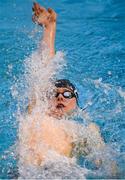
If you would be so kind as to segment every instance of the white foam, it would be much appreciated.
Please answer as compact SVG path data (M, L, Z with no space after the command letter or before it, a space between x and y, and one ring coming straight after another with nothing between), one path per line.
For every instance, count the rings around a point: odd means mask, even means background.
M25 75L23 80L25 80L27 85L27 90L25 93L24 98L28 97L30 99L35 98L37 101L35 107L30 115L26 114L26 115L20 113L19 119L20 123L19 139L26 142L28 134L28 130L31 126L32 120L32 116L35 116L35 114L40 113L42 118L35 125L36 131L41 133L40 125L41 121L45 118L45 114L49 107L49 102L46 96L52 93L54 88L53 83L58 75L58 74L66 64L64 58L63 52L57 52L54 58L49 61L48 52L45 46L43 44L41 51L36 51L29 57L25 61ZM47 148L47 153L45 162L38 167L31 165L26 166L21 159L26 154L24 153L29 153L25 147L20 144L20 153L21 151L19 164L20 174L20 178L61 178L59 179L68 178L85 178L85 176L88 172L85 167L81 168L74 159L65 157L58 154L54 151ZM73 155L75 159L77 155L77 146L79 149L79 142L87 138L89 141L89 145L91 150L91 154L86 157L92 160L95 155L104 156L103 152L97 151L96 147L100 140L98 133L94 133L87 128L86 124L81 125L73 121L73 116L71 117L65 117L57 122L56 126L59 127L61 125L65 127L65 132L73 136L73 140L76 144L76 148ZM104 89L103 93L108 94L111 89L111 85L102 83L102 79L91 81L95 86L98 90L100 87ZM84 111L76 111L76 115L74 112L74 116L79 116L84 119L88 124L92 122L89 114L86 110ZM37 148L42 148L47 146L40 141ZM78 151L84 151L85 154L90 150L84 147ZM25 134L21 134L21 126L26 128ZM91 106L93 102L92 99L88 101L88 105ZM109 155L105 150L107 157L109 157ZM17 95L15 90L13 93ZM59 143L60 136L58 140ZM54 120L49 120L52 121Z

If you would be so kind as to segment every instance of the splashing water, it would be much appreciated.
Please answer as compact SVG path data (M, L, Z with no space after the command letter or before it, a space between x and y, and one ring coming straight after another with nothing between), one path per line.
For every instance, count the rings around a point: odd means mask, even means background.
M121 115L124 107L124 91L120 88L115 88L109 84L102 83L101 79L97 80L87 79L83 80L84 87L88 96L85 107L86 107L85 112L78 108L71 116L64 117L60 120L55 122L51 116L47 120L46 113L50 106L48 99L52 94L55 87L53 85L58 76L66 65L63 53L58 51L56 55L49 63L48 60L48 51L43 43L41 50L34 53L24 61L25 71L19 82L12 86L12 94L14 98L18 99L18 110L16 115L19 126L19 140L16 145L12 146L10 150L6 151L2 157L2 160L8 161L8 159L12 159L16 161L18 156L18 161L17 165L18 169L12 170L12 163L8 164L9 169L7 173L12 178L17 177L21 179L30 178L58 178L63 179L70 178L76 178L105 177L114 177L111 175L112 165L110 162L116 162L122 165L121 170L118 175L120 178L120 172L123 177L124 154L124 150L121 154L121 150L123 147L119 126L123 126L124 122L121 120L119 125L115 119L116 115ZM67 135L72 136L72 142L76 145L72 153L72 157L69 158L63 155L61 155L42 142L40 134L42 134L40 126L45 120L51 125L46 127L59 129L63 127ZM85 145L87 139L89 139L89 148L97 146L100 140L96 133L91 132L87 127L92 121L102 125L102 133L108 145L99 151L94 148L88 156L90 149L86 147L83 147L78 143L84 140L83 144ZM46 149L46 157L43 164L42 162L39 166L34 165L35 159L36 157L26 144L30 135L29 131L33 128L33 133L38 134L38 141L36 147L37 152ZM31 102L35 98L37 101L32 111L29 115L26 110L29 102ZM33 158L33 164L25 164L25 159L30 153ZM94 163L94 162L97 157L103 161L101 167L97 168ZM53 141L58 144L61 140L61 134ZM36 114L40 114L40 118L36 118ZM122 136L123 138L124 129L122 130ZM110 133L109 137L106 133ZM115 128L117 131L113 132ZM34 126L31 125L35 122Z
M26 72L24 78L27 84L27 90L24 96L24 102L26 97L33 98L35 97L37 103L31 115L26 114L24 115L20 114L18 117L20 122L19 135L19 152L20 150L19 159L19 166L20 178L69 178L78 177L83 178L87 171L82 168L80 168L77 164L73 162L73 159L60 155L54 151L50 149L47 145L43 143L40 137L38 137L37 151L39 148L42 154L43 149L47 150L46 151L46 156L44 164L41 164L41 166L34 166L33 164L25 165L24 160L26 156L31 153L29 148L28 150L25 143L28 139L29 133L28 131L32 126L33 121L35 121L34 114L36 119L37 114L41 114L37 121L33 128L34 128L38 135L43 132L40 127L41 123L45 121L51 124L50 128L53 128L54 125L60 128L61 125L66 127L65 123L67 123L66 117L60 121L55 123L50 116L49 122L45 114L50 106L49 107L48 96L52 95L54 88L53 84L55 80L63 66L65 66L65 62L63 57L63 53L57 52L56 56L47 64L48 60L48 52L43 44L41 52L36 52L32 54L32 56L25 60L25 66ZM59 137L56 139L58 144L61 138L59 133ZM25 126L24 134L22 134L22 130ZM69 132L67 128L67 135ZM31 155L36 159L35 158L34 154ZM74 130L72 129L70 133Z
M23 179L28 178L59 178L63 179L68 178L75 178L96 177L103 177L104 175L108 177L112 177L111 173L112 169L110 161L115 161L118 154L109 145L98 151L96 148L92 148L91 154L88 155L89 150L87 147L83 147L78 143L84 140L89 139L89 147L96 147L99 142L100 144L100 139L97 134L92 132L87 128L89 123L92 121L91 114L89 110L90 108L91 110L96 100L92 91L91 100L88 101L87 106L87 110L83 111L78 109L70 116L64 117L60 120L55 122L51 116L47 120L46 112L50 107L48 97L51 96L55 87L53 85L55 80L58 76L64 66L66 66L63 56L63 52L57 52L56 56L48 63L48 51L43 43L41 51L36 51L28 58L24 61L25 67L25 73L21 80L21 85L25 83L25 87L23 93L22 91L23 96L16 93L17 87L13 88L13 95L18 97L19 106L18 111L17 118L19 121L19 134L18 155L19 159L18 163L19 173L19 178ZM67 135L72 136L72 142L76 145L72 153L72 158L69 158L56 152L56 151L52 149L42 142L42 138L40 134L42 134L41 124L45 122L48 123L47 128L53 129L51 128L55 127L54 132L57 129L61 130L60 126L64 128ZM39 152L46 151L44 163L42 163L38 166L34 165L35 163L35 155L32 151L27 145L28 138L31 136L30 129L32 129L32 133L39 134L35 137L38 137L35 151ZM101 96L100 100L103 105L105 101L104 97L102 98L105 94L112 93L113 89L110 85L103 84L99 79L99 81L87 80L82 81L87 85L88 88L91 83L91 90L94 85L94 89L98 89L98 96L95 97ZM31 115L24 111L29 103L31 98L31 102L35 98L37 102L33 108ZM104 162L100 168L96 168L94 162L97 157L101 159ZM96 109L96 116L94 113L95 120L104 116L103 110L103 106L99 110L99 117ZM61 133L59 133L58 137L55 137L54 143L58 144L61 140ZM27 158L29 154L34 158L30 161L34 164L25 163L25 158L27 162ZM114 112L117 113L112 107L110 113ZM37 114L41 116L37 117ZM87 142L83 142L84 145ZM31 125L34 123L34 126ZM108 112L109 114L109 107Z
M0 146L0 178L14 178L19 177L17 167L20 167L20 172L22 169L22 177L28 173L35 177L39 174L39 177L71 178L79 177L83 178L88 173L86 177L91 178L101 177L106 179L107 171L110 177L110 165L108 165L109 159L117 162L119 171L118 178L125 178L125 121L125 111L124 68L124 27L124 1L117 1L109 0L105 1L99 0L93 2L92 0L82 0L72 2L65 0L66 1L41 2L48 7L52 7L57 10L59 16L62 16L59 21L58 33L59 33L57 42L59 48L63 49L68 52L68 67L69 71L66 72L68 77L78 84L79 94L84 93L79 96L80 105L86 108L85 112L80 111L73 115L76 117L66 117L62 123L71 122L76 118L75 123L85 124L92 121L96 123L100 126L102 135L107 145L103 152L97 152L96 155L105 157L107 166L96 169L91 161L94 159L92 155L87 158L81 155L77 160L73 160L69 165L69 159L58 155L53 152L48 152L48 163L46 159L45 165L39 168L22 166L17 163L19 156L19 146L16 135L17 134L18 124L22 123L30 122L30 117L26 117L26 108L31 97L38 96L44 103L40 102L34 110L43 113L48 105L45 96L49 94L47 87L52 87L48 90L52 91L53 87L52 83L56 76L58 77L56 67L60 67L60 65L55 67L53 62L65 64L64 61L59 60L63 53L58 54L52 63L53 68L46 69L42 62L44 61L38 51L34 53L22 63L21 59L24 54L28 54L34 45L31 41L31 37L34 33L29 37L29 32L32 28L30 23L31 21L30 13L27 11L27 7L31 8L29 1L14 2L8 1L4 3L1 1L1 42L1 48L2 52L1 59L1 89L1 111L0 132L2 136ZM25 66L25 74L20 78L20 68L23 72L22 64ZM42 76L47 79L51 78L49 82L44 82L42 87L41 80ZM74 128L74 140L77 140L77 132L81 132L82 128L77 131ZM15 116L16 106L17 99L18 101L18 110ZM58 163L55 162L51 159L52 153ZM12 98L8 90L11 85ZM39 36L33 39L38 43ZM75 155L77 148L72 152ZM85 136L85 133L81 133L81 136ZM86 174L86 168L90 170ZM5 14L5 3L7 10ZM62 76L62 71L59 75ZM67 173L67 176L62 176ZM70 132L68 128L67 133ZM14 141L16 144L12 145ZM14 13L11 12L12 8Z

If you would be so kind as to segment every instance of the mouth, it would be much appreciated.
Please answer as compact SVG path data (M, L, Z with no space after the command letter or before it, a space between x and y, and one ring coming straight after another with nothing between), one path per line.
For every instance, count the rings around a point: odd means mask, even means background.
M59 104L55 107L58 109L61 109L65 107L63 104Z

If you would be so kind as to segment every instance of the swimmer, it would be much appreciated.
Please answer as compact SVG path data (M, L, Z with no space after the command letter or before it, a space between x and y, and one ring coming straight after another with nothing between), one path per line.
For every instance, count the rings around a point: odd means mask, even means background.
M35 106L37 103L35 97L31 102L28 107L28 111L30 118L30 122L28 121L20 127L20 132L23 136L23 138L20 137L20 144L22 144L22 150L20 147L20 152L23 164L29 165L42 166L46 160L48 152L52 150L59 155L64 156L70 159L77 154L81 154L86 156L94 150L94 152L103 150L105 148L105 144L101 136L100 131L98 126L93 123L88 124L88 126L83 128L79 123L68 121L61 121L61 117L70 115L74 111L78 108L78 94L74 85L68 80L64 79L60 79L55 82L55 89L53 92L52 98L49 99L50 108L49 108L44 117L38 112L35 114L33 113ZM43 36L41 44L45 43L49 51L49 61L55 56L55 48L54 48L56 28L56 21L57 15L54 10L49 8L48 10L41 6L37 3L34 3L33 8L33 15L32 20L36 23L43 27ZM95 161L96 166L99 167L103 161L98 157ZM84 137L80 137L79 131L83 131ZM77 134L80 138L80 142L76 142L77 138Z

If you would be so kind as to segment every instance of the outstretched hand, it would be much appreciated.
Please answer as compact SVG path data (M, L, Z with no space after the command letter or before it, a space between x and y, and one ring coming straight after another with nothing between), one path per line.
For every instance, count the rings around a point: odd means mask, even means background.
M38 4L39 3L34 2L33 5L32 9L34 13L32 17L33 22L38 23L40 25L46 26L46 27L51 23L56 21L56 18L57 16L54 10L50 8L47 9L47 10L43 7Z

